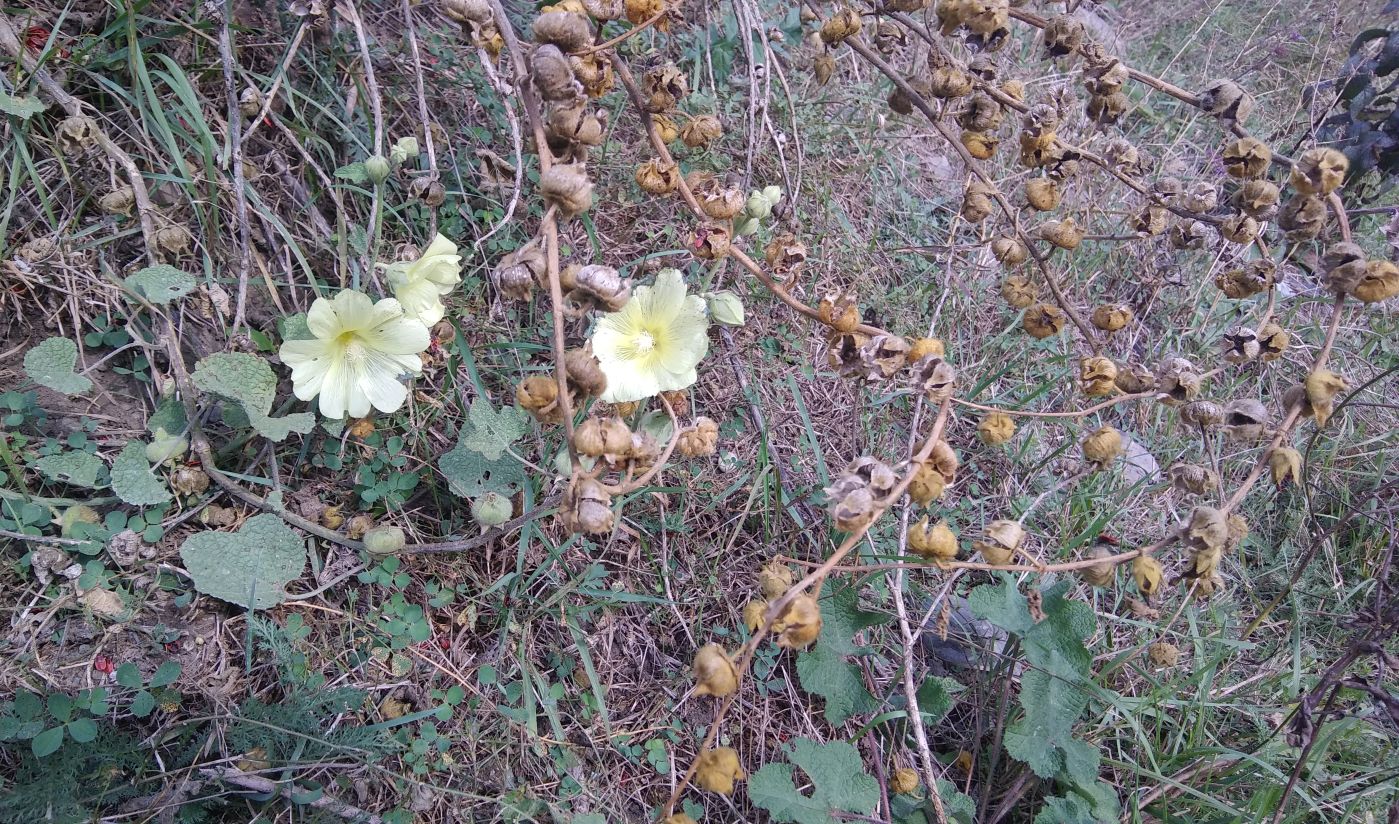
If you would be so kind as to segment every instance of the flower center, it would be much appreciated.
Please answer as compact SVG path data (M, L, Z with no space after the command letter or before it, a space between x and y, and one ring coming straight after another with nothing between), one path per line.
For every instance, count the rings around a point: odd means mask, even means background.
M649 331L642 331L637 334L634 343L635 351L640 355L645 355L653 351L656 345L655 337Z
M346 333L341 336L341 341L344 346L345 355L348 361L352 363L360 363L367 357L368 349L360 338L352 333Z

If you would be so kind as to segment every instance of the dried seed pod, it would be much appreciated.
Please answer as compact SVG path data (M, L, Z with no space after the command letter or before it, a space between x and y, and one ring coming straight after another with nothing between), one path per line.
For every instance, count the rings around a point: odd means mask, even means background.
M1134 315L1130 307L1122 304L1104 304L1096 307L1091 316L1091 322L1096 328L1110 333L1120 330L1132 321Z
M1180 416L1182 423L1202 429L1209 428L1220 425L1224 422L1224 409L1218 404L1210 401L1198 400L1185 404L1180 411Z
M1120 431L1110 426L1103 426L1092 433L1083 441L1081 448L1085 459L1090 463L1095 464L1097 469L1103 469L1121 456L1124 450L1123 438Z
M1038 287L1029 277L1021 275L1009 275L1002 280L1000 287L1000 292L1004 300L1012 307L1016 309L1025 309L1035 305L1038 298Z
M935 356L941 359L945 354L945 347L941 340L929 337L916 338L910 346L907 357L909 364L916 366L924 357Z
M96 147L100 129L95 120L84 115L74 115L61 120L54 131L54 143L61 153L70 157L82 154Z
M632 449L632 432L620 418L614 417L603 419L589 417L574 430L573 444L579 454L596 458L602 458L611 466L620 466L630 458Z
M964 72L957 68L950 66L939 66L932 71L928 86L930 93L934 96L941 99L950 99L963 97L969 95L973 89L972 79Z
M910 498L920 505L925 506L933 501L941 498L945 491L947 483L946 478L930 463L925 462L919 466L907 490Z
M837 498L832 498L831 515L840 531L851 533L856 532L872 521L874 516L875 504L874 496L868 487L860 486L849 491Z
M860 324L860 314L856 297L853 292L833 292L823 297L817 307L819 319L839 332L844 333L853 332Z
M1216 286L1230 299L1243 299L1270 289L1273 285L1276 272L1275 264L1266 259L1260 258L1251 261L1243 267L1223 272L1216 277Z
M899 477L888 465L870 456L863 456L851 462L846 468L843 474L845 478L856 479L863 485L868 487L876 498L882 498L888 495L898 483Z
M1051 58L1060 57L1073 53L1085 42L1085 25L1076 18L1065 15L1059 15L1050 19L1043 29L1043 33L1046 55Z
M1325 195L1329 194L1341 185L1349 167L1349 162L1346 155L1332 148L1318 147L1307 150L1297 159L1292 168L1290 178L1292 187L1301 194Z
M485 24L493 21L493 13L489 3L484 0L445 0L441 5L444 13L453 20L459 23L470 23Z
M702 752L698 757L694 774L694 783L702 789L728 796L733 794L735 781L745 779L746 775L741 767L736 751L729 747L719 747Z
M777 646L788 649L804 649L817 640L823 623L819 606L815 598L807 594L800 594L784 607L774 622L772 629L777 636Z
M1260 346L1260 358L1264 361L1273 361L1278 359L1286 350L1290 342L1290 336L1287 331L1270 321L1259 329L1257 335Z
M549 205L556 207L561 218L569 219L588 210L592 204L592 184L588 178L585 167L580 163L573 164L555 164L540 176L539 186L541 195Z
M1148 555L1141 555L1134 560L1132 566L1132 574L1135 585L1144 598L1149 602L1159 590L1164 576L1164 571L1159 561Z
M946 561L955 560L958 552L958 541L945 519L941 519L934 525L929 526L929 520L926 516L909 529L907 539L909 548L916 554L925 559L932 561Z
M822 53L815 58L813 62L813 75L816 80L818 85L826 85L834 74L837 68L834 56L828 53Z
M977 430L978 438L985 444L989 446L996 446L1008 442L1013 436L1016 428L1013 418L1005 413L997 412L992 412L983 417L978 423Z
M1216 207L1218 200L1218 193L1214 184L1208 181L1200 180L1191 183L1177 200L1177 205L1184 209L1198 213L1208 213Z
M910 383L916 390L921 391L930 403L941 403L951 397L956 381L956 370L938 354L927 354L915 361L909 358L912 368Z
M610 495L596 480L585 477L575 477L570 483L565 493L560 511L566 529L573 533L601 534L611 532L613 527L614 515L611 508L612 499Z
M179 466L171 472L169 482L171 490L182 496L196 495L207 490L210 483L210 477L200 468L189 466Z
M1090 96L1086 110L1089 119L1099 124L1110 125L1117 123L1121 118L1131 107L1131 100L1123 93L1119 91L1104 95L1094 95Z
M1087 396L1092 397L1111 395L1116 391L1116 385L1115 381L1117 372L1116 365L1110 358L1095 356L1082 359L1080 363L1080 388Z
M628 457L631 468L637 472L644 472L650 469L660 457L661 447L654 437L645 432L636 432L632 434Z
M681 178L678 165L672 162L668 163L658 158L652 158L638 167L635 173L635 180L641 188L648 193L656 195L663 195L672 193L677 189Z
M1178 662L1180 654L1179 649L1173 644L1166 642L1156 642L1148 646L1148 658L1154 666L1161 668L1174 667Z
M516 392L517 403L539 421L543 423L557 423L562 421L562 410L558 400L558 386L553 378L540 375L533 375L524 379L518 386Z
M1119 366L1116 381L1118 388L1127 394L1137 394L1157 390L1157 381L1155 373L1146 365L1139 363L1131 363Z
M999 139L988 132L966 130L962 132L959 138L964 147L972 157L978 160L987 160L993 157L999 145Z
M1022 320L1022 329L1035 338L1042 339L1058 334L1062 331L1067 321L1065 313L1056 306L1040 303L1026 310Z
M990 246L993 256L1003 265L1010 267L1018 266L1026 261L1029 256L1028 248L1018 239L1002 235L993 239ZM1029 300L1033 301L1033 294Z
M1195 553L1217 551L1223 548L1229 536L1229 528L1225 513L1213 507L1201 505L1194 508L1188 521L1180 526L1181 541L1188 550Z
M1176 249L1198 249L1203 247L1208 236L1208 227L1204 222L1193 220L1176 221L1168 231L1168 240L1171 246Z
M760 589L766 599L774 600L782 596L790 589L794 582L794 577L789 566L773 561L760 568L757 578Z
M746 199L742 191L736 188L721 188L714 185L702 195L696 192L697 198L703 211L713 220L731 220L744 209Z
M696 258L704 260L715 260L726 256L730 253L732 238L730 228L724 224L704 224L696 230L695 239L692 245L692 252Z
M1243 137L1226 146L1222 155L1222 162L1227 173L1232 177L1244 179L1260 178L1267 172L1272 158L1270 147L1254 137Z
M1165 207L1148 204L1130 218L1129 228L1134 232L1143 237L1157 236L1165 232L1168 224L1168 212Z
M1158 179L1152 184L1152 192L1159 198L1166 201L1176 201L1183 197L1185 192L1184 185L1180 179L1173 176L1166 176Z
M745 604L742 617L744 625L750 633L756 633L763 625L769 604L767 601L755 599Z
M848 6L844 6L823 23L820 29L820 36L823 42L830 46L837 45L841 43L847 38L856 34L861 30L862 22L859 12Z
M1217 228L1221 237L1234 243L1243 244L1251 243L1258 237L1259 225L1255 219L1241 212L1227 217L1219 224Z
M1025 533L1019 522L1009 520L995 520L986 526L984 533L973 542L973 550L981 554L986 563L999 566L1008 565L1023 541Z
M1367 273L1367 262L1364 250L1353 242L1339 242L1328 247L1321 261L1321 267L1324 271L1326 285L1339 295L1349 293Z
M1102 545L1098 545L1084 553L1083 560L1094 560L1099 562L1078 570L1080 577L1087 583L1092 586L1101 588L1110 586L1115 580L1115 564L1105 559L1111 558L1112 552Z
M1159 400L1169 405L1185 403L1194 399L1202 387L1203 379L1193 364L1188 360L1176 357L1165 360L1158 371L1156 383L1159 393Z
M600 145L603 139L605 128L601 119L582 104L556 104L550 110L546 125L546 134L550 141L566 144L578 144L592 146Z
M991 197L993 190L977 181L972 181L965 190L961 210L962 217L971 223L979 223L989 217L993 210Z
M1227 122L1236 122L1246 120L1254 106L1254 98L1235 82L1226 78L1210 82L1199 96L1200 109Z
M911 768L903 767L893 771L889 780L889 789L896 794L910 795L916 793L921 784L917 772Z
M612 312L620 311L631 297L631 280L621 277L616 269L598 264L591 264L579 268L573 276L573 292L591 301L607 311Z
M99 198L99 206L104 213L115 215L130 215L135 207L135 196L134 189L128 184L124 184Z
M860 350L867 341L869 337L856 332L844 333L837 332L830 337L827 346L827 362L841 377L852 378L864 378L865 368L860 356Z
M1274 483L1280 489L1292 482L1300 482L1302 478L1302 457L1299 451L1290 447L1279 447L1270 451L1268 460L1271 476Z
M545 44L536 48L531 56L531 75L542 99L546 101L573 101L583 94L582 87L575 78L570 61L557 46Z
M1120 92L1130 77L1128 67L1115 57L1105 57L1097 62L1086 66L1084 70L1084 84L1091 96L1108 96Z
M655 114L667 112L674 108L677 101L687 96L689 92L687 76L673 64L668 63L651 70L643 76L641 86L647 111Z
M1227 518L1227 536L1225 550L1233 550L1240 546L1250 533L1250 528L1247 520L1237 513L1230 513Z
M706 114L691 119L681 128L680 137L683 143L690 148L701 148L718 139L723 135L723 126L715 115Z
M505 298L515 300L529 300L535 283L545 270L546 262L544 254L538 244L530 243L504 256L491 273L497 288Z
M581 0L581 4L586 12L596 20L602 22L622 19L626 12L626 5L624 0Z
M701 416L695 420L694 425L681 433L678 440L677 448L681 455L688 458L705 457L713 455L717 448L718 432L718 426L713 420L707 417Z
M738 676L733 662L722 646L714 643L704 645L698 651L693 662L693 671L696 682L695 695L728 696L737 690Z
M673 142L679 138L679 128L675 125L674 121L669 115L661 113L652 113L652 121L662 141L668 144Z
M776 233L764 248L765 261L779 274L790 274L795 272L803 266L807 256L807 249L791 232ZM856 321L858 325L858 311Z
M624 13L627 20L635 26L639 26L666 11L667 6L664 0L624 0ZM670 27L669 16L662 16L655 25L656 29L662 32L668 32Z
M1248 180L1241 185L1234 195L1233 204L1246 214L1260 221L1270 220L1277 215L1279 208L1279 188L1269 180Z
M1326 368L1318 368L1308 375L1303 384L1307 401L1311 408L1311 416L1315 418L1318 427L1324 426L1331 414L1336 395L1350 387L1348 381L1342 376Z
M1139 172L1141 164L1140 152L1130 141L1122 137L1114 137L1107 145L1104 150L1103 155L1117 170L1133 176Z
M1000 103L985 93L976 93L967 99L957 116L957 122L963 129L978 132L989 132L999 128L1003 120L1004 110Z
M894 23L888 20L879 20L871 36L871 40L877 50L887 56L906 43L906 38L902 29Z
M1293 242L1317 238L1325 228L1327 220L1327 210L1321 198L1313 195L1295 194L1285 202L1277 216L1278 225L1285 231L1288 239Z
M593 44L593 33L591 25L586 15L563 11L545 11L535 19L532 30L536 42L555 45L563 52L579 52Z
M1260 439L1265 433L1271 418L1266 408L1260 401L1253 399L1235 399L1225 406L1225 430L1228 437L1232 440L1253 442Z
M1225 360L1232 363L1245 363L1252 360L1258 356L1261 350L1257 335L1253 329L1243 326L1237 326L1230 329L1221 340L1222 353Z
M1193 464L1176 464L1171 466L1167 473L1173 488L1184 493L1198 495L1205 495L1219 487L1219 477L1212 468Z
M1070 251L1076 249L1082 241L1084 233L1071 216L1061 221L1049 221L1039 226L1038 233L1040 237L1058 247Z
M1061 197L1057 184L1054 180L1044 177L1036 177L1027 180L1025 185L1026 201L1033 208L1040 211L1049 211L1058 207Z
M158 229L155 233L153 241L156 250L166 256L177 256L190 250L193 238L189 230L180 224L170 224Z
M906 115L912 114L914 110L914 100L902 86L895 85L887 98L887 102L891 110L899 114ZM909 88L920 97L926 99L931 96L931 90L928 82L915 78L906 78L906 83Z
M1347 291L1351 296L1365 303L1374 303L1383 301L1399 295L1399 266L1390 260L1377 259L1368 261L1365 274Z

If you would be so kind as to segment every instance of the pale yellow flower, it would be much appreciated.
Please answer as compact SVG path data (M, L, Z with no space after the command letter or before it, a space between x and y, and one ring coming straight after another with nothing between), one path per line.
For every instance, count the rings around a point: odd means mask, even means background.
M696 366L708 351L706 303L699 295L688 295L679 270L665 269L660 272L654 285L637 287L626 305L619 312L601 315L592 339L593 350L607 379L607 387L601 400L612 402L630 402L653 396L661 392L686 388L697 380Z
M442 319L446 311L441 298L453 290L461 280L461 259L456 244L438 233L431 244L416 260L394 263L386 267L387 278L395 296L402 305L406 315L419 320L429 326Z
M408 393L398 377L421 372L421 353L430 345L427 325L406 315L399 301L391 298L373 302L366 294L344 289L332 299L318 298L307 313L307 323L314 339L285 341L278 352L283 362L291 368L294 394L305 401L319 396L319 411L328 418L364 417L372 407L386 413L399 409Z

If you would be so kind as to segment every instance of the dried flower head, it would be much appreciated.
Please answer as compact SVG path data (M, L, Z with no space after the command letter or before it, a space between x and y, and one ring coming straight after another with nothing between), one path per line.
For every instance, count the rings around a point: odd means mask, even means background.
M894 793L907 795L916 793L920 786L920 782L917 771L907 767L903 767L894 770L889 779L889 789Z
M1035 177L1027 180L1025 186L1026 198L1027 202L1031 207L1040 211L1049 211L1055 209L1059 204L1061 195L1057 183L1052 179L1045 177Z
M1116 381L1118 388L1125 393L1132 394L1157 391L1157 380L1156 375L1150 367L1138 362L1119 365Z
M782 609L774 623L772 629L777 636L777 646L789 649L804 649L817 640L822 626L822 617L816 599L808 594L802 594L797 596Z
M1230 176L1243 179L1261 178L1267 171L1271 162L1272 154L1268 146L1258 139L1251 137L1243 137L1227 145L1223 151L1222 160L1225 169Z
M1254 98L1234 81L1227 79L1219 79L1209 83L1199 96L1199 106L1205 112L1228 122L1236 122L1246 120L1254 106Z
M1122 304L1104 304L1096 307L1092 313L1090 320L1096 328L1110 333L1122 329L1132 321L1134 315L1130 307Z
M721 645L713 643L705 645L698 650L693 663L693 671L696 682L695 695L728 696L737 690L738 676L733 661Z
M1098 469L1103 469L1123 454L1124 444L1121 432L1112 426L1103 426L1092 433L1084 440L1081 446L1084 458Z
M711 456L717 449L718 431L717 423L704 415L695 419L694 425L680 433L677 445L677 449L683 457L691 458Z
M569 219L588 210L592 204L592 184L588 178L585 167L580 163L555 164L540 176L540 194L548 204L557 208L561 218Z
M668 112L675 107L676 103L688 95L689 89L687 76L672 63L666 63L647 72L642 78L641 87L647 111L656 114Z
M1273 361L1278 359L1286 350L1290 342L1290 336L1288 332L1270 321L1259 329L1257 334L1260 347L1260 358L1264 361Z
M955 368L938 354L931 353L911 362L910 384L917 390L922 392L930 403L941 403L950 398L955 387L957 374ZM934 341L939 344L939 353L941 349L940 342Z
M1004 278L1000 285L1000 292L1003 298L1013 309L1025 309L1035 305L1038 299L1038 288L1035 282L1026 276L1012 274Z
M828 46L841 44L845 39L856 34L861 30L862 22L859 12L847 5L838 10L828 19L823 23L820 29L820 37Z
M1345 154L1332 148L1318 147L1307 150L1297 159L1292 168L1290 180L1294 189L1303 194L1328 195L1341 185L1349 167L1349 162Z
M1105 396L1115 394L1117 369L1116 364L1109 358L1098 356L1085 358L1080 361L1080 386L1085 395L1092 397Z
M764 258L777 274L788 275L796 272L804 265L807 255L807 249L791 232L776 233L764 248Z
M1216 227L1222 238L1231 242L1241 244L1250 244L1257 238L1259 230L1258 222L1252 217L1244 213L1241 212L1228 216Z
M678 165L672 162L666 162L658 158L652 158L638 167L635 173L635 180L642 190L650 194L659 195L670 194L677 189L681 178Z
M1129 228L1138 235L1144 237L1150 237L1160 235L1166 231L1168 223L1168 212L1165 207L1152 204L1148 204L1129 219Z
M989 217L993 210L992 198L993 190L978 181L973 180L964 191L964 195L960 213L963 218L971 223L978 223Z
M582 86L575 77L570 61L557 46L546 44L536 48L530 58L532 79L542 98L546 101L560 101L571 102L583 94Z
M1043 35L1046 55L1051 58L1065 56L1074 52L1084 43L1086 35L1084 25L1079 19L1066 15L1058 15L1049 20L1043 30Z
M1061 221L1049 221L1041 225L1038 230L1039 236L1045 240L1060 248L1071 251L1077 248L1083 240L1084 230L1069 216Z
M992 412L983 417L978 423L977 430L978 437L985 445L996 446L1008 442L1014 435L1016 427L1012 417L1002 412Z
M693 148L701 148L718 139L723 135L723 127L717 116L706 114L691 119L681 128L680 137L686 146Z
M1191 464L1175 464L1169 468L1167 475L1173 487L1178 490L1187 494L1204 495L1218 488L1219 480L1217 473L1210 467Z
M940 519L936 524L929 526L929 520L926 516L908 530L908 547L919 556L931 561L946 561L955 560L958 552L958 541L945 519Z
M1033 337L1041 339L1057 334L1062 331L1067 321L1065 313L1056 306L1040 303L1026 310L1022 322L1022 328Z
M964 130L958 139L973 158L979 160L987 160L993 157L1000 144L999 138L989 132L982 131Z
M1285 202L1277 216L1278 225L1285 231L1288 239L1294 242L1318 237L1324 229L1327 221L1327 211L1322 199L1316 196L1298 193L1294 195Z
M604 419L590 417L574 429L573 444L576 451L581 455L597 458L602 458L611 466L621 465L630 457L632 444L632 432L622 420L615 417Z
M745 779L746 775L741 767L736 751L729 747L719 747L702 752L697 759L694 775L694 783L702 789L725 795L732 795L735 781Z
M1236 326L1227 331L1221 340L1222 353L1225 360L1232 363L1245 363L1254 359L1260 354L1261 348L1255 331L1249 327L1241 326Z
M823 297L817 307L819 319L830 326L838 332L845 333L853 332L860 324L858 303L853 292L832 292Z
M1025 533L1023 528L1018 522L1010 520L996 520L987 525L982 535L973 541L973 550L980 553L987 563L1000 566L1009 564L1023 541Z
M1260 221L1270 220L1277 215L1279 208L1280 192L1277 185L1267 180L1248 180L1243 183L1235 193L1232 201L1234 205L1246 214Z
M533 375L524 379L518 386L516 392L516 402L539 421L545 423L559 423L562 419L562 411L559 402L558 386L554 378L541 375Z
M1272 287L1276 272L1275 264L1266 259L1260 258L1249 262L1247 265L1220 273L1215 280L1216 286L1230 299L1243 299L1265 291Z
M1148 657L1152 664L1159 668L1173 667L1178 663L1180 652L1176 646L1168 642L1156 642L1149 645L1148 650Z
M1158 399L1169 405L1185 403L1194 399L1202 388L1203 379L1193 364L1187 359L1175 357L1165 360L1158 371L1156 383L1160 394Z
M1009 267L1017 266L1026 261L1030 254L1024 243L1012 237L1001 235L993 239L990 246L993 256L1002 264Z
M774 600L782 596L790 589L794 582L794 577L790 568L785 564L773 561L767 564L760 569L757 576L759 587L764 597L770 600Z
M1331 414L1336 396L1350 386L1343 376L1323 367L1315 370L1306 377L1304 384L1306 399L1311 409L1311 416L1315 418L1318 427L1324 426Z
M1221 425L1225 421L1224 409L1219 404L1205 400L1197 400L1185 404L1180 411L1180 419L1184 424L1201 429L1206 429Z
M1324 272L1326 285L1336 294L1348 294L1367 274L1367 259L1364 250L1358 245L1352 242L1337 242L1327 248L1321 260L1321 267Z

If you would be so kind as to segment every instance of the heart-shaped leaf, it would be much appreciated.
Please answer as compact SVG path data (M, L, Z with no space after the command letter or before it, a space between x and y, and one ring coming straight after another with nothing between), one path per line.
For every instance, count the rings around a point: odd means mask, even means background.
M113 491L126 503L138 506L150 506L160 504L170 500L171 496L162 479L154 473L146 454L145 445L138 441L129 441L113 462L110 472Z
M194 291L196 284L194 276L168 264L159 264L141 269L126 278L125 285L145 297L153 303L165 305Z
M261 514L250 519L235 533L211 531L192 534L181 547L180 553L197 589L202 593L243 607L268 608L280 603L286 598L285 585L300 576L306 564L306 550L300 537L274 514Z
M201 390L236 401L241 405L250 425L265 437L275 441L284 440L291 432L308 433L314 428L315 419L311 413L294 413L278 418L271 417L270 413L276 392L276 376L264 359L245 353L219 353L200 360L192 376L194 382Z
M74 341L61 337L50 337L26 352L24 367L27 375L38 384L67 395L80 394L92 388L92 381L86 377L75 373L77 357L77 346Z
M90 488L96 488L100 486L99 480L105 467L101 460L91 453L73 450L42 457L34 462L33 467L51 481Z

